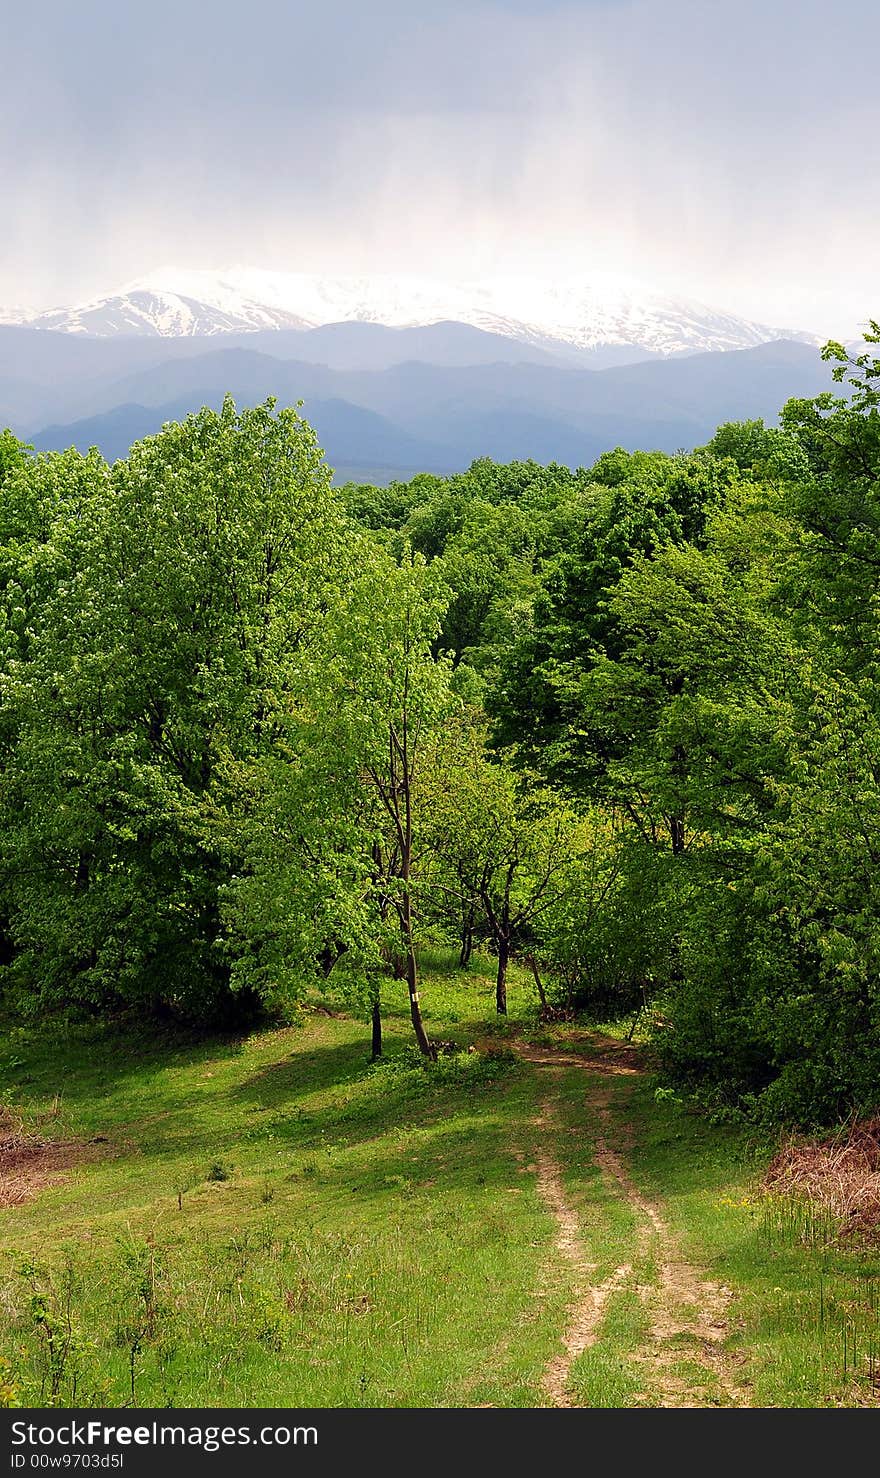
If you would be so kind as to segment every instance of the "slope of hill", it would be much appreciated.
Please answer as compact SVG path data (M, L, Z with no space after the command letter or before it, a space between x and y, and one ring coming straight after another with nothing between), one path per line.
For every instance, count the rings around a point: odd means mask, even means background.
M422 988L433 1031L471 1048L430 1073L408 1058L408 1024L392 986L385 986L385 1066L369 1063L363 1021L316 996L296 1026L262 1028L234 1038L137 1029L125 1022L0 1021L0 1052L27 1155L14 1202L0 1203L0 1235L9 1256L4 1288L9 1306L31 1309L34 1252L60 1248L70 1310L105 1406L130 1409L133 1368L138 1407L414 1408L526 1408L571 1407L834 1408L875 1406L876 1285L862 1247L830 1240L829 1219L778 1193L770 1203L760 1181L770 1150L743 1127L708 1123L673 1094L658 1097L641 1050L577 1025L555 1027L551 1046L535 1047L532 980L514 966L505 1032L485 1017L492 960L482 957L465 973L428 966ZM18 1316L0 1321L0 1349L19 1408L78 1403L68 1380L56 1398L45 1394L45 1341L39 1321ZM161 1340L148 1338L131 1366L119 1332L143 1329L144 1278L131 1275L133 1258L143 1247L158 1269ZM62 1120L51 1094L61 1076L66 1087ZM840 1357L844 1329L862 1363ZM807 1225L818 1244L790 1230Z
M281 355L268 334L259 334L259 347L265 352L284 357L292 357L342 370L376 370L411 361L456 367L503 362L523 362L549 365L570 362L568 354L557 355L539 347L464 323L441 320L431 324L396 327L359 321L327 323L298 334L284 334L284 341L292 347L292 352ZM597 368L603 360L603 350L596 350L594 357Z

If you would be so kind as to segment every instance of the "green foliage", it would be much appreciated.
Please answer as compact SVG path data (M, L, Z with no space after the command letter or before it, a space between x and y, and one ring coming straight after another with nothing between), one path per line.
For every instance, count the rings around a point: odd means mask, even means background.
M499 683L489 702L501 740L515 743L526 762L563 784L586 783L594 769L594 744L580 742L583 720L582 682L599 659L618 656L621 638L610 598L626 571L639 559L648 559L657 551L696 538L702 539L708 515L732 479L731 465L706 458L673 458L658 454L648 456L618 452L601 459L590 475L598 479L588 485L562 547L548 566L529 620L523 623L502 660Z
M616 1018L626 1012L643 1011L671 972L676 913L664 859L628 826L599 809L579 822L574 838L567 883L537 922L535 952L561 1003L601 1019Z
M14 953L6 984L30 1008L53 1002L101 1007L140 1000L208 1016L230 1001L217 894L239 852L234 767L267 745L279 699L295 682L296 662L326 607L341 558L341 522L334 512L328 477L311 431L293 410L274 413L271 404L238 415L229 401L219 415L207 410L134 447L129 459L109 469L95 453L44 457L18 468L6 486L6 667L2 721L11 756L3 774L4 888Z
M713 1097L721 1110L810 1123L880 1103L880 902L876 882L880 799L880 364L876 323L859 355L831 342L824 352L837 390L784 406L779 426L730 422L691 455L610 449L588 470L478 460L463 474L333 491L314 435L295 410L204 411L142 443L111 469L96 453L35 456L6 432L0 442L0 984L17 1011L170 1011L204 1021L265 1008L294 1019L311 984L371 1019L377 1049L383 978L405 981L421 1053L435 1055L419 1014L418 955L423 944L454 945L462 969L481 944L495 952L497 1009L503 1013L509 961L530 959L542 1002L649 1021L668 1073Z
M28 458L28 453L32 452L32 447L22 443L8 428L0 433L0 488L15 474L27 466Z
M570 894L587 840L576 816L553 792L511 769L500 757L487 754L484 726L478 713L465 711L448 721L427 759L418 823L418 838L429 860L424 889L427 914L459 943L459 965L467 965L476 940L489 939L498 959L496 994L498 1011L506 1012L506 971L512 952L532 946L542 922Z
M589 473L595 490L571 545L544 574L529 623L502 662L499 681L488 697L500 739L515 744L520 763L568 789L582 807L600 805L624 828L619 875L591 929L568 928L568 952L587 981L593 968L578 950L592 933L610 980L637 980L653 999L658 1050L672 1073L772 1120L822 1122L880 1102L873 848L878 792L877 572L880 568L878 360L830 345L826 353L848 395L788 403L779 430L754 422L722 427L703 452L685 460L607 455ZM633 969L626 968L628 938L650 943Z
M419 795L422 751L449 706L446 664L433 658L431 650L447 598L438 566L428 566L417 554L397 564L378 547L361 541L357 567L325 617L307 658L300 667L305 699L280 719L276 742L255 767L247 788L256 801L250 817L245 871L226 888L228 914L239 941L236 975L268 995L295 987L320 961L344 956L359 995L375 1002L374 974L385 966L408 978L414 1009L418 1001L415 979L414 902L419 862L413 851L414 809Z

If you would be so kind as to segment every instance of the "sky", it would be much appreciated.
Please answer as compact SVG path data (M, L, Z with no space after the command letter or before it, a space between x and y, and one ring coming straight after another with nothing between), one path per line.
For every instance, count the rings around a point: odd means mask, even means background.
M166 266L217 268L232 264L320 273L405 273L453 278L525 273L543 277L611 271L769 323L843 337L880 310L877 56L880 52L880 6L873 0L639 0L262 0L258 7L224 0L3 0L4 71L0 109L0 304L42 308L81 300Z

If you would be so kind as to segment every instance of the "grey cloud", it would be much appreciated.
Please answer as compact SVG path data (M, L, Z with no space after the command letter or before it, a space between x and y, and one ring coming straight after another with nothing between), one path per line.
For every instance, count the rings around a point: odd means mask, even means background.
M13 58L0 97L0 174L4 217L0 245L0 301L57 301L108 286L170 260L211 267L232 259L310 269L488 271L496 264L533 271L612 266L759 316L845 330L851 318L875 310L874 251L880 220L867 152L879 120L872 65L880 40L880 12L873 0L857 0L833 14L817 0L558 0L447 0L422 7L405 0L267 1L251 9L231 0L152 0L150 5L51 0L37 9L18 8L6 25L4 53Z

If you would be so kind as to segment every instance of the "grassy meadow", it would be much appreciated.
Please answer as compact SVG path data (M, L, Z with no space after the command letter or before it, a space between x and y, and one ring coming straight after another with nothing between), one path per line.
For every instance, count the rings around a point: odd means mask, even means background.
M565 1370L566 1405L857 1405L875 1401L880 1257L829 1242L792 1204L767 1201L757 1186L772 1146L698 1117L644 1073L608 1079L602 1124L577 1056L590 1041L583 1026L538 1027L530 980L514 970L507 1023L494 1019L490 961L458 973L438 954L424 959L423 1004L431 1033L464 1049L425 1067L415 1057L403 993L387 993L385 1059L371 1065L367 1024L315 999L292 1026L206 1040L111 1026L8 1026L0 1039L0 1081L5 1119L39 1142L68 1146L70 1163L34 1184L34 1194L0 1210L0 1389L7 1404L150 1406L529 1406L551 1404L546 1380L582 1286L562 1246L535 1156L552 1154L590 1284L613 1279L592 1338ZM688 1262L729 1300L718 1351L668 1317L659 1335L652 1302L664 1257ZM635 1202L597 1162L594 1146L599 1133L625 1162ZM523 1040L572 1056L571 1065L549 1070L511 1049ZM668 1247L639 1227L641 1196L661 1209Z

